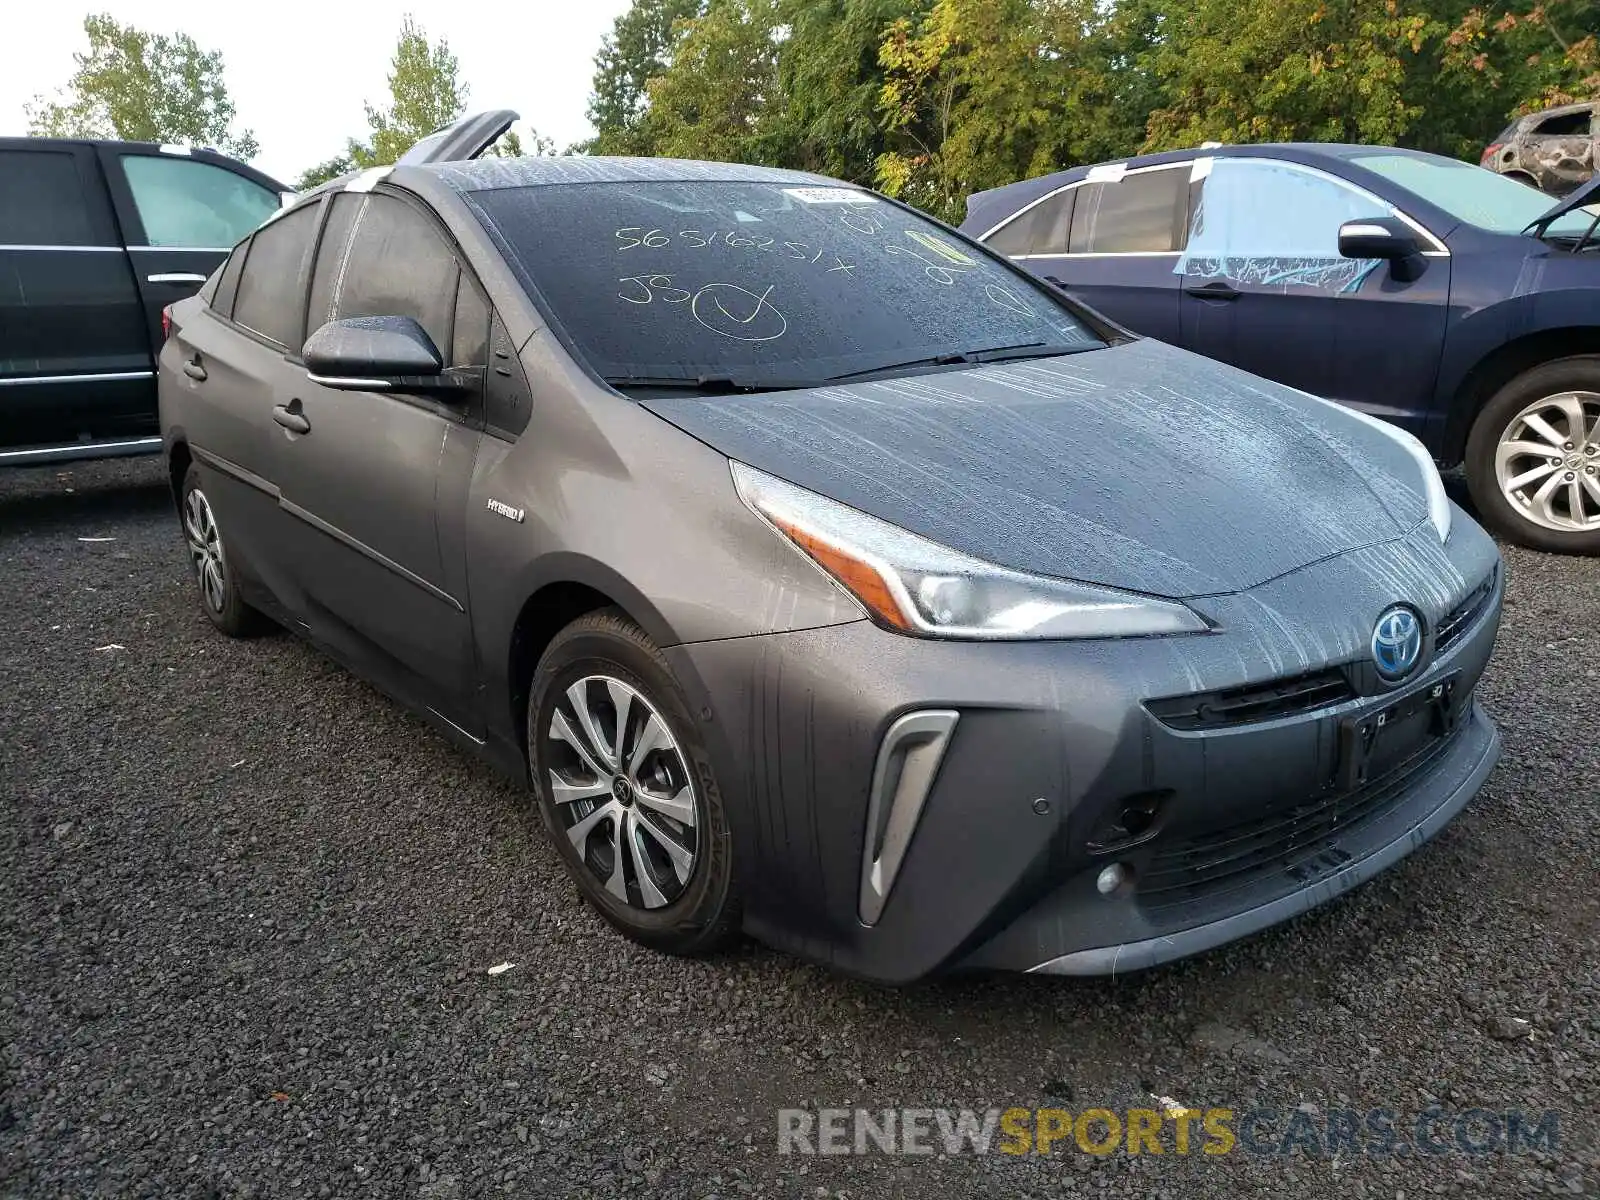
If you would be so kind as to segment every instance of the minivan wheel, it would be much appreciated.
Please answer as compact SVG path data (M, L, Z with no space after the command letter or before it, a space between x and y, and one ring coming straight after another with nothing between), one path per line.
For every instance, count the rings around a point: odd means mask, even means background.
M739 932L740 907L734 880L731 840L712 766L680 688L655 645L636 625L615 609L586 614L556 635L538 663L530 690L527 736L532 775L544 824L584 897L621 933L650 948L681 955L705 954L724 946Z
M1600 554L1600 355L1581 355L1546 363L1515 378L1492 397L1477 418L1468 440L1466 459L1467 481L1474 501L1485 522L1502 535L1525 546L1559 553Z
M195 574L201 607L215 626L229 636L244 637L260 631L264 624L263 618L242 599L229 563L221 532L197 469L191 464L184 479L179 507L180 521Z

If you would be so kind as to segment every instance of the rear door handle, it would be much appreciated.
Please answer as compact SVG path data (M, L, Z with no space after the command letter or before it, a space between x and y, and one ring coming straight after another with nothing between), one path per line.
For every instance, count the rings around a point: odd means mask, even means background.
M177 272L169 272L167 273L156 273L147 276L147 282L153 284L165 283L174 284L203 284L208 277L199 273Z
M311 427L309 421L300 410L300 404L299 400L293 400L289 406L280 405L273 407L273 420L284 428L294 433L301 434L308 434Z
M1225 282L1215 281L1204 285L1185 287L1184 292L1188 295L1202 299L1226 301L1237 300L1243 294Z
M207 380L207 373L202 363L198 352L190 359L183 362L183 372L192 379L199 381Z

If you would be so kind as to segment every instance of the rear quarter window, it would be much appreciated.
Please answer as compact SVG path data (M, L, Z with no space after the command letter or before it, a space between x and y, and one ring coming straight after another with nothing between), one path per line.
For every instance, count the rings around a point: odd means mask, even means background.
M250 245L248 241L236 247L225 262L217 277L217 286L210 301L212 309L224 317L231 318L242 268Z

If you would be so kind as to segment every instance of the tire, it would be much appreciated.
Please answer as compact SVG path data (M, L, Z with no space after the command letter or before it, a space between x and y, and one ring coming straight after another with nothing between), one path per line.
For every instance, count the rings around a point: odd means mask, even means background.
M710 759L681 690L657 648L641 629L616 609L605 609L578 618L554 638L537 665L530 689L527 736L533 782L544 825L584 898L618 931L646 947L677 955L704 955L724 947L740 933L741 909L734 874L732 841ZM617 714L624 711L626 725L617 756Z
M1505 538L1531 548L1558 553L1600 555L1600 355L1579 355L1544 363L1514 378L1493 396L1478 415L1468 439L1465 460L1468 488L1484 522Z
M196 466L190 465L184 478L179 503L179 520L194 571L200 606L215 627L230 637L248 637L262 632L267 624L264 617L244 601L240 593L235 572L229 565L223 540Z

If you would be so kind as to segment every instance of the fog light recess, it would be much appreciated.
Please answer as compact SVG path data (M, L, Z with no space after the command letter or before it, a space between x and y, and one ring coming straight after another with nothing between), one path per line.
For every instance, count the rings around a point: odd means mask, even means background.
M1128 864L1119 862L1108 865L1100 870L1096 878L1096 888L1101 895L1110 897L1127 888L1133 880L1133 869Z

